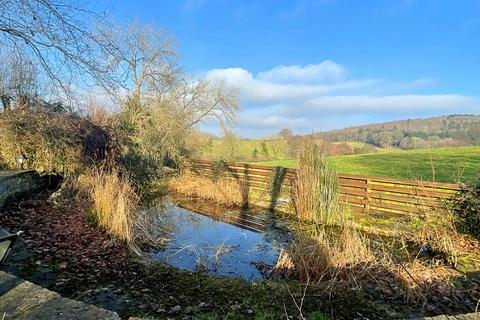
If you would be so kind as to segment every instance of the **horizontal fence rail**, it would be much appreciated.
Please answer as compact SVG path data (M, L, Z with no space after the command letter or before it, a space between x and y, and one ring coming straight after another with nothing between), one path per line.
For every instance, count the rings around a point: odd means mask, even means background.
M341 173L337 175L340 188L340 201L356 211L385 216L398 216L419 213L430 208L443 208L448 200L452 200L461 188L459 184L440 183L424 181L414 181L380 177L373 177ZM197 175L212 178L220 177L239 181L248 184L250 188L265 191L270 190L272 182L281 178L282 188L290 188L294 180L296 169L265 166L233 162L217 162L206 160L200 160L183 158L181 162L181 169L183 173Z

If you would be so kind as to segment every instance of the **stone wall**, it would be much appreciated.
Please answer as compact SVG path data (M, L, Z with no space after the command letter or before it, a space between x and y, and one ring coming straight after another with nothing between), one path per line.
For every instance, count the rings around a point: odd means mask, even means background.
M36 172L32 170L26 171L0 171L0 207L2 207L10 200L15 198L15 197L28 192L34 192L46 187L47 187L48 181L47 177L40 175Z

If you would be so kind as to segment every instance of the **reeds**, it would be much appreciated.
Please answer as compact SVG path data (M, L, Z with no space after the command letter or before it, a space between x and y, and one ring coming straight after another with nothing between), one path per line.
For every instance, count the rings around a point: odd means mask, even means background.
M313 139L307 139L300 148L298 163L298 167L292 189L292 198L295 211L299 218L303 220L326 224L327 225L336 223L341 217L342 211L339 205L339 187L335 170L327 163L325 158L322 154L320 148Z
M173 191L191 197L196 197L212 201L218 204L229 206L245 206L248 202L248 186L244 182L224 178L220 178L213 180L209 178L195 175L181 175L170 180L170 187Z

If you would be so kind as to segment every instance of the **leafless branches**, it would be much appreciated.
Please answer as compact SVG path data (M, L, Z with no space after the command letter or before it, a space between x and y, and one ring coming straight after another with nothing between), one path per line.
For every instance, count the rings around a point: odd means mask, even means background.
M176 56L175 43L172 38L166 34L164 30L155 28L147 25L142 26L135 22L128 26L106 27L102 27L102 36L110 42L115 44L115 49L112 53L112 63L116 68L116 77L123 80L124 87L127 91L129 96L143 103L148 99L152 99L165 94L171 89L175 82L179 71L176 67Z
M118 85L117 80L111 73L111 61L103 57L110 57L115 48L108 38L101 37L92 26L104 17L93 10L75 0L1 0L0 5L0 46L7 52L24 52L39 69L43 72L45 77L57 91L67 96L72 97L72 83L78 86L80 82L90 85L99 84L111 91Z

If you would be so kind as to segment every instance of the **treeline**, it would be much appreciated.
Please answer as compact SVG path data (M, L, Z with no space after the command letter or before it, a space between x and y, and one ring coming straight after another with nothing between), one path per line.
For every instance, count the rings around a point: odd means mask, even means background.
M427 119L412 119L349 128L314 134L319 138L333 142L344 142L353 141L366 143L383 148L392 148L411 149L430 148L449 147L471 145L480 145L480 116L472 115L451 115L447 116L435 117Z
M216 160L220 159L230 161L262 161L292 159L296 159L300 148L304 141L312 137L308 136L294 135L289 129L282 129L280 133L264 139L242 139L238 137L231 131L225 131L222 138L216 138L207 134L203 134L196 140L199 147L196 152L192 155L193 157L211 160ZM376 152L376 148L368 144L340 142L331 142L315 137L315 141L322 153L327 156L345 155Z

